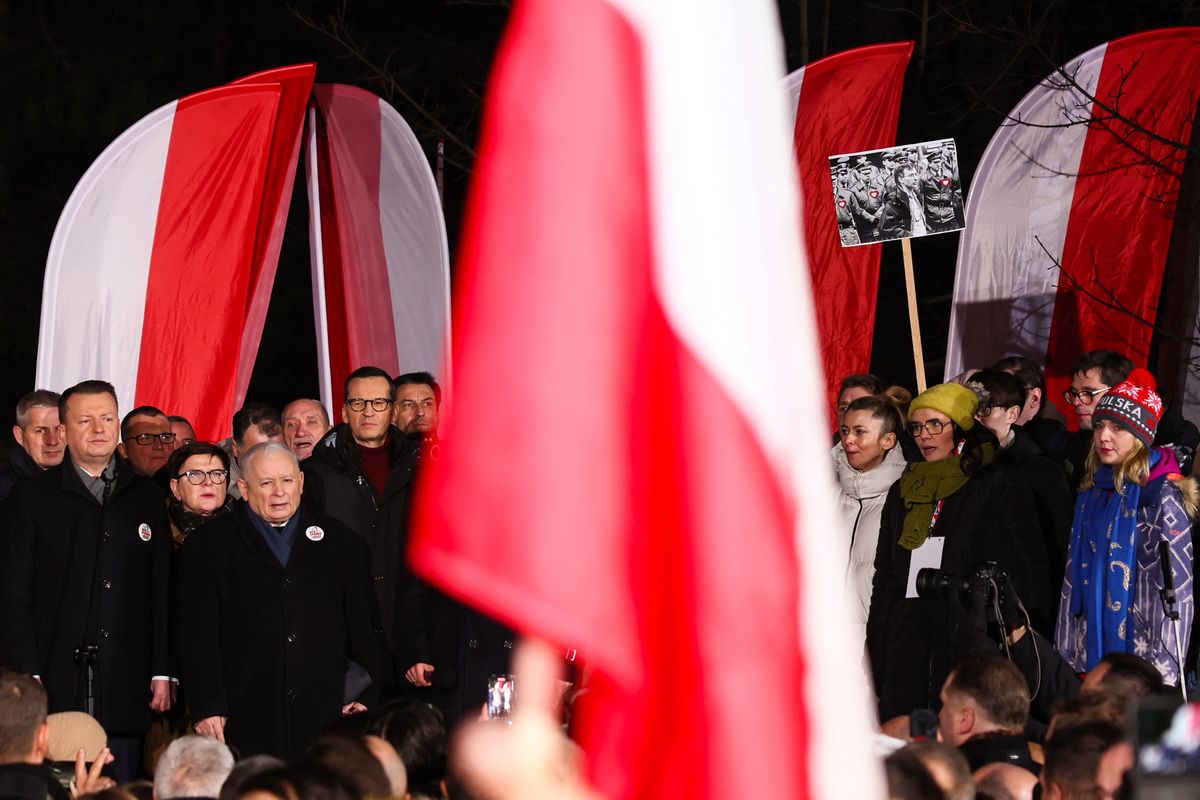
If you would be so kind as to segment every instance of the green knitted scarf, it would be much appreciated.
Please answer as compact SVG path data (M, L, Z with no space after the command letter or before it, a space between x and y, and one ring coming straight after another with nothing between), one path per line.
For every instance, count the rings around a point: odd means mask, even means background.
M964 486L970 478L962 472L961 455L954 454L944 459L933 462L911 462L901 478L900 486L906 512L899 544L910 551L921 546L929 535L936 503L952 495ZM983 464L990 463L994 456L994 449L991 443L983 443L982 448Z

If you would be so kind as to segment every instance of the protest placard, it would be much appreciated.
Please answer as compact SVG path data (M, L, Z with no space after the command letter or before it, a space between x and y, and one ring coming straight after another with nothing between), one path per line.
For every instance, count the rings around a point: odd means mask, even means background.
M964 227L963 202L956 149L953 138L921 143L904 145L879 150L836 155L829 158L837 224L842 245L847 247L906 238L913 238L959 230Z

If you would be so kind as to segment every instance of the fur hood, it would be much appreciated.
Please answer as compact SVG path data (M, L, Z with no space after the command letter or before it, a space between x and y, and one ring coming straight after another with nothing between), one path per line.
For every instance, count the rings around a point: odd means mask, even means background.
M1195 476L1188 476L1178 480L1168 478L1179 490L1181 494L1184 508L1190 519L1194 521L1200 508L1200 485Z

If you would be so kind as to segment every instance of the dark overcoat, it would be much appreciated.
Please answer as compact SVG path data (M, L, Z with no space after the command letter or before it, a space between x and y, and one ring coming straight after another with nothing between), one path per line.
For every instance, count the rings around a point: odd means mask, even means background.
M364 667L378 685L379 652L370 621L373 613L365 546L340 523L302 508L295 542L286 568L282 566L250 519L247 505L240 500L235 510L191 533L180 552L179 609L183 679L193 722L212 716L227 716L225 738L242 756L264 753L285 757L298 753L329 723L340 716L347 668L351 660ZM376 685L361 700L369 706L377 693Z
M382 496L367 477L361 457L348 425L343 423L330 430L314 448L312 455L301 464L305 479L304 502L317 514L325 514L344 524L368 544L371 552L371 576L380 615L377 625L387 651L387 671L384 682L390 686L398 681L397 667L400 673L412 664L393 664L392 654L397 651L396 632L398 622L395 618L397 599L405 594L412 577L405 559L413 477L419 458L421 436L407 436L393 426L389 433L389 477Z
M905 598L912 552L898 545L906 512L898 480L889 492L883 509L867 629L868 649L883 722L918 708L940 708L939 694L952 663L967 652L958 648L971 643L961 636L962 608L953 598ZM1030 489L1006 471L990 465L979 473L946 500L933 534L946 536L940 569L961 575L985 562L996 562L1011 580L1036 625L1048 623L1052 598L1047 557Z
M98 647L93 684L97 718L109 733L140 733L148 728L151 677L168 675L168 586L171 551L171 533L161 491L118 457L112 493L103 507L88 490L68 454L62 464L18 483L10 497L3 546L3 629L0 633L0 658L13 669L40 675L47 690L50 712L83 709L86 676L74 655L85 642Z

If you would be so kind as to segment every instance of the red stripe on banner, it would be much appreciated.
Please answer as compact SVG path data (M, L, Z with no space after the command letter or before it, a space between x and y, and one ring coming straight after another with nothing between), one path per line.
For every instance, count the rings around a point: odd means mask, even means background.
M456 298L454 364L457 400L444 421L446 441L463 442L423 468L412 554L416 568L446 589L518 628L585 651L598 676L580 723L592 781L609 797L808 796L808 721L801 693L805 675L800 649L792 513L739 407L685 349L668 324L654 291L643 55L636 30L602 0L531 0L516 6L497 62L471 198Z
M319 85L314 90L320 115L324 116L332 195L339 232L338 242L341 248L342 285L346 307L344 322L351 369L368 364L380 367L394 376L399 370L389 276L380 217L381 128L379 98L371 93L340 85ZM344 378L334 374L333 385L338 386ZM326 259L326 275L331 270Z
M1081 352L1105 347L1125 354L1138 366L1146 366L1175 210L1175 201L1187 152L1155 137L1188 143L1200 84L1200 28L1153 31L1113 41L1108 45L1095 94L1097 101L1081 158L1065 242L1046 364L1048 392L1073 426L1077 417L1060 396L1070 382L1070 365ZM1113 117L1100 103L1137 119L1140 129Z
M329 362L331 398L336 399L347 377L352 370L347 333L345 294L342 277L344 271L340 230L333 194L328 137L323 116L316 114L317 185L319 200L322 243L322 276L325 298L326 344Z
M798 104L794 138L803 202L803 227L808 250L814 300L829 400L827 405L830 428L835 424L837 391L841 380L848 374L869 371L878 287L881 249L877 244L847 249L841 246L833 202L834 194L828 159L831 155L877 149L894 145L905 70L913 48L911 41L858 48L821 59L805 68Z
M306 109L316 73L316 65L311 63L269 70L235 81L231 85L277 82L282 90L274 135L271 144L262 204L255 239L254 256L245 307L245 322L240 353L235 405L240 406L250 381L269 305L292 193Z
M201 438L218 439L230 430L246 296L254 261L254 247L270 147L277 117L280 86L267 84L217 88L181 99L177 104L166 163L149 272L135 399L136 405L153 404L168 413L188 416Z

